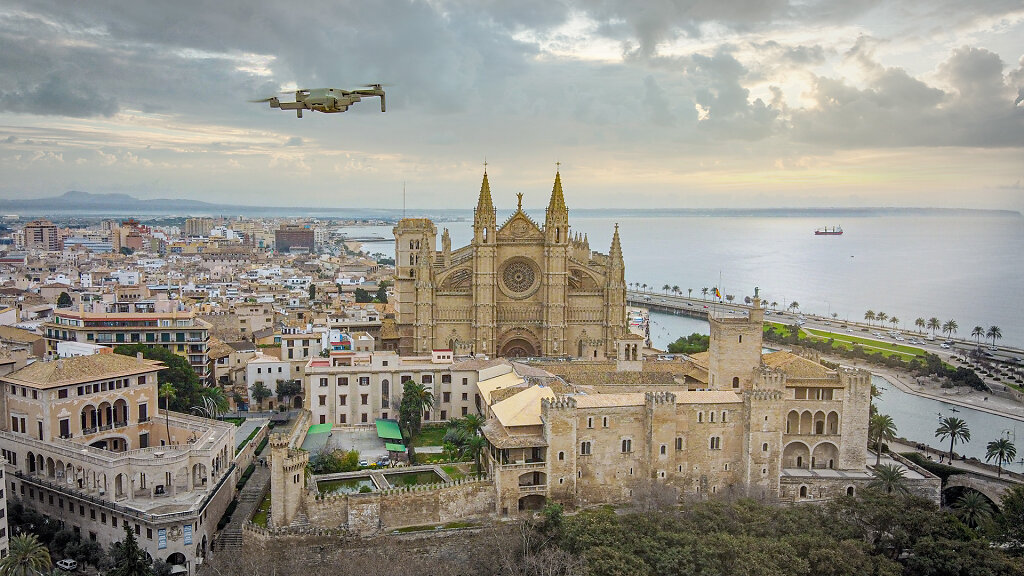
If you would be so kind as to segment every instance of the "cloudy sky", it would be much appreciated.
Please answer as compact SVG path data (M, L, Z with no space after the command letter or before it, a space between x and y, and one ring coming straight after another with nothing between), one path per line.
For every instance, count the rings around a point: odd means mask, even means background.
M51 196L72 190L264 205L396 207L406 181L410 207L470 207L476 197L485 157L498 208L512 207L515 192L525 192L525 206L544 205L559 161L570 207L869 206L889 205L1024 208L1024 5L1018 0L689 0L500 0L359 1L315 0L128 1L4 0L0 13L0 198ZM307 113L304 118L247 101L298 87L352 88L371 82L388 83L388 112L381 114L375 98L340 114Z

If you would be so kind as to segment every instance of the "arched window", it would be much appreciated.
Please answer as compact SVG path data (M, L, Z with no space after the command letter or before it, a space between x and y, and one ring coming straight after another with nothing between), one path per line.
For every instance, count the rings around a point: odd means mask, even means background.
M715 421L715 412L711 411L710 413L709 411L709 421L710 423L714 423Z
M721 416L721 422L724 423L727 421L727 413L726 411L722 411Z
M733 388L738 388L739 386L739 379L738 377L734 377L732 381L732 384Z
M565 453L563 451L559 451L558 454L558 460L560 461L564 461L565 457Z
M560 228L556 227L555 232L555 240L556 242L560 242L561 241L560 234Z
M855 490L853 486L849 486L848 488L847 486L846 494L849 496L854 496L855 494Z
M799 492L800 497L803 498L807 497L807 487L805 486L801 486Z
M744 336L740 335L738 337L738 343L742 343L742 339L743 337Z
M763 443L762 446L762 450L763 452L767 452L769 447L768 443Z
M697 419L698 423L702 423L703 421L703 412L698 412Z

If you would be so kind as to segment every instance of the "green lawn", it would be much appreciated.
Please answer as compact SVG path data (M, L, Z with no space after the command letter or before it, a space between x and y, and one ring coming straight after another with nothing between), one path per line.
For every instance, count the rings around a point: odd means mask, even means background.
M814 336L819 336L826 340L831 337L837 342L857 343L867 348L876 348L891 352L899 352L906 355L915 356L923 358L926 353L921 349L916 347L882 341L863 338L844 333L838 333L816 330L803 330Z
M224 418L223 421L231 423L237 426L240 426L245 420L245 418Z
M412 439L411 446L415 447L428 446L441 446L443 437L448 429L443 426L423 427L418 434Z
M271 498L270 494L267 494L258 508L252 520L254 524L266 528L268 523L268 517L271 506Z
M444 472L453 480L458 480L464 478L465 474L458 466L454 465L446 465L441 467Z
M448 529L455 529L479 526L475 523L465 522L450 522L442 525L429 525L406 527L395 530L396 533L406 533L424 531L430 531Z

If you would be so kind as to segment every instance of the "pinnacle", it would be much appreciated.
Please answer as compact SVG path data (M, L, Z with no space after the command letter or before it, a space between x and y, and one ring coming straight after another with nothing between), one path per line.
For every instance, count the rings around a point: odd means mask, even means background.
M476 209L479 214L485 211L489 212L494 211L494 206L492 201L488 178L486 171L483 176L477 207Z
M549 204L547 210L549 214L556 211L561 212L567 212L567 207L564 198L560 177L560 173L556 171L556 175Z

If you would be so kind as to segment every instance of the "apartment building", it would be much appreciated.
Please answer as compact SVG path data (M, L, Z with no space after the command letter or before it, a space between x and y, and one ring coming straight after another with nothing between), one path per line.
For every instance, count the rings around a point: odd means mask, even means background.
M89 312L84 305L77 310L60 310L55 313L52 321L44 323L42 327L48 354L56 354L58 341L72 341L105 345L115 347L122 344L139 344L162 347L186 358L202 381L209 381L210 373L208 353L209 325L174 300L148 300L100 302L93 303Z

